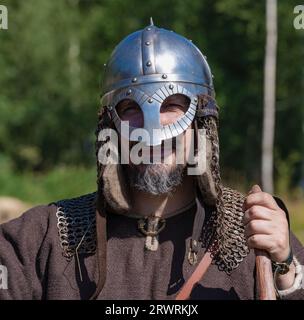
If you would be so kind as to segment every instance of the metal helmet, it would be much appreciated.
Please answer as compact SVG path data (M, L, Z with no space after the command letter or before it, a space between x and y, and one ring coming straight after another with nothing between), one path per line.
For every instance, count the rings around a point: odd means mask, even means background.
M197 47L189 40L171 31L154 26L151 18L151 25L128 36L119 43L113 52L105 68L102 90L101 104L107 108L111 118L120 134L131 141L140 141L148 145L160 145L163 140L173 138L184 132L191 124L195 116L198 104L198 96L202 94L214 96L214 92L211 72L206 59ZM174 94L182 94L189 98L190 102L188 109L183 116L174 123L167 125L161 125L160 118L160 108L165 99ZM131 135L135 128L125 124L120 118L115 108L123 99L130 99L135 101L142 111L144 122L143 129L148 135Z

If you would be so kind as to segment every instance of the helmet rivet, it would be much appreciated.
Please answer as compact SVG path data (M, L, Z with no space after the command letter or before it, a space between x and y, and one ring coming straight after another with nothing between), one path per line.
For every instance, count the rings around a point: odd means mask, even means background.
M145 44L145 45L149 46L151 44L150 41L146 41Z
M153 101L152 97L151 99L150 97L148 100L149 103L152 103Z
M133 84L135 82L137 82L137 78L135 76L132 80Z
M132 90L130 88L126 93L126 95L130 95L132 92Z
M167 77L166 73L165 75L164 73L162 76L163 79L166 79Z
M175 85L171 84L169 85L169 89L173 90L174 86Z
M196 98L194 98L194 102L197 102L199 100Z
M151 28L149 27L148 26L147 31L151 31Z
M146 64L146 66L150 67L152 65L151 61L148 61Z

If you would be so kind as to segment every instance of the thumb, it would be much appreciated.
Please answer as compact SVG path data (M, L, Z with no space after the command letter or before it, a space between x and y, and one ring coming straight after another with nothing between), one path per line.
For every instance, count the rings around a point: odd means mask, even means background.
M249 194L260 192L262 191L262 190L259 185L253 185L250 191L249 190Z

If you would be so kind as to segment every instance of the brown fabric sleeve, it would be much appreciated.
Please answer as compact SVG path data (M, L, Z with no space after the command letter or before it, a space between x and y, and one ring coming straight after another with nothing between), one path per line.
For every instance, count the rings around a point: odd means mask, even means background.
M290 238L291 247L293 251L293 253L294 255L302 266L304 265L304 248L300 242L292 232L291 231ZM302 284L301 288L289 294L282 299L286 300L304 300L304 279L302 279Z
M296 257L301 265L304 265L304 248L303 246L293 233L290 230L290 240L291 248L295 257ZM302 281L302 287L299 289L288 295L284 297L284 300L304 300L304 278ZM274 198L281 209L286 213L286 217L288 221L289 226L290 228L290 219L288 210L286 206L283 201L279 198L278 197L274 197Z
M27 211L18 218L10 221L4 224L0 225L0 265L7 267L8 277L8 289L0 289L0 300L7 299L41 299L43 294L41 280L42 277L39 273L38 263L39 259L40 249L48 231L49 210L49 206L37 206Z

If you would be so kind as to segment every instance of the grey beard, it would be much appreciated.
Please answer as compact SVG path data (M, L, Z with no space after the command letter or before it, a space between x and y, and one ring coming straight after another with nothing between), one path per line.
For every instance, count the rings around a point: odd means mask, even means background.
M126 171L127 176L131 187L135 189L155 195L168 194L173 192L177 186L182 184L185 166L180 164L174 167L168 166L164 164L148 164L142 168L138 168L135 166L127 166Z

